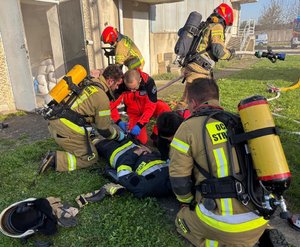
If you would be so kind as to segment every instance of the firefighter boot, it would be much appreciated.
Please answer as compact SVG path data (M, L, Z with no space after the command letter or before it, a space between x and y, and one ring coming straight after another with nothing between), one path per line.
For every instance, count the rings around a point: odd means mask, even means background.
M51 151L49 151L43 160L38 169L38 175L39 175L44 172L50 168L56 169L55 168L55 152Z
M285 237L281 232L276 229L266 229L263 234L259 240L259 246L262 247L288 247L289 245L285 238Z

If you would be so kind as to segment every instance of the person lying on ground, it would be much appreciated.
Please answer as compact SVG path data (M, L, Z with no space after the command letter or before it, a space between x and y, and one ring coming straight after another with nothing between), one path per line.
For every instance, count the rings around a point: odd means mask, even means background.
M116 182L122 185L135 196L139 198L148 197L159 197L172 194L172 191L169 178L169 165L167 161L161 159L160 153L151 150L145 146L137 144L127 138L126 138L121 142L105 139L98 141L95 145L99 155L105 159L108 164L106 171L106 173L113 177Z

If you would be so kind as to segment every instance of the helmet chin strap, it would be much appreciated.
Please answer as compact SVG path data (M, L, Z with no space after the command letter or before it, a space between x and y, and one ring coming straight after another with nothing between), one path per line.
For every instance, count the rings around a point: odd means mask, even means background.
M214 23L219 23L223 25L225 28L226 26L226 25L225 21L221 15L220 17L220 14L214 12L210 17L209 16L211 22Z

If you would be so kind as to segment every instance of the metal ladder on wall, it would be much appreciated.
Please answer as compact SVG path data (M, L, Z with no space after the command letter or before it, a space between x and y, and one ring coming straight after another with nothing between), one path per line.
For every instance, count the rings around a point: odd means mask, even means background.
M242 51L246 50L247 46L248 43L251 37L252 36L254 35L255 27L255 20L251 19L250 20L249 19L244 27L245 28L239 28L238 33L238 37L240 37L241 38L240 51Z

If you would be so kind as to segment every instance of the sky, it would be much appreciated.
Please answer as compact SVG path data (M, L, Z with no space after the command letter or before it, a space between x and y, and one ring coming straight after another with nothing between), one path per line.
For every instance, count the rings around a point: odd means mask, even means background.
M257 20L263 11L263 9L272 1L270 0L258 0L256 3L244 4L241 5L241 21L246 20L252 19ZM295 2L295 0L286 0L281 2L291 2Z
M251 19L258 20L258 18L261 14L261 13L264 8L271 0L257 0L259 1L255 3L243 4L241 6L241 21L247 20Z

